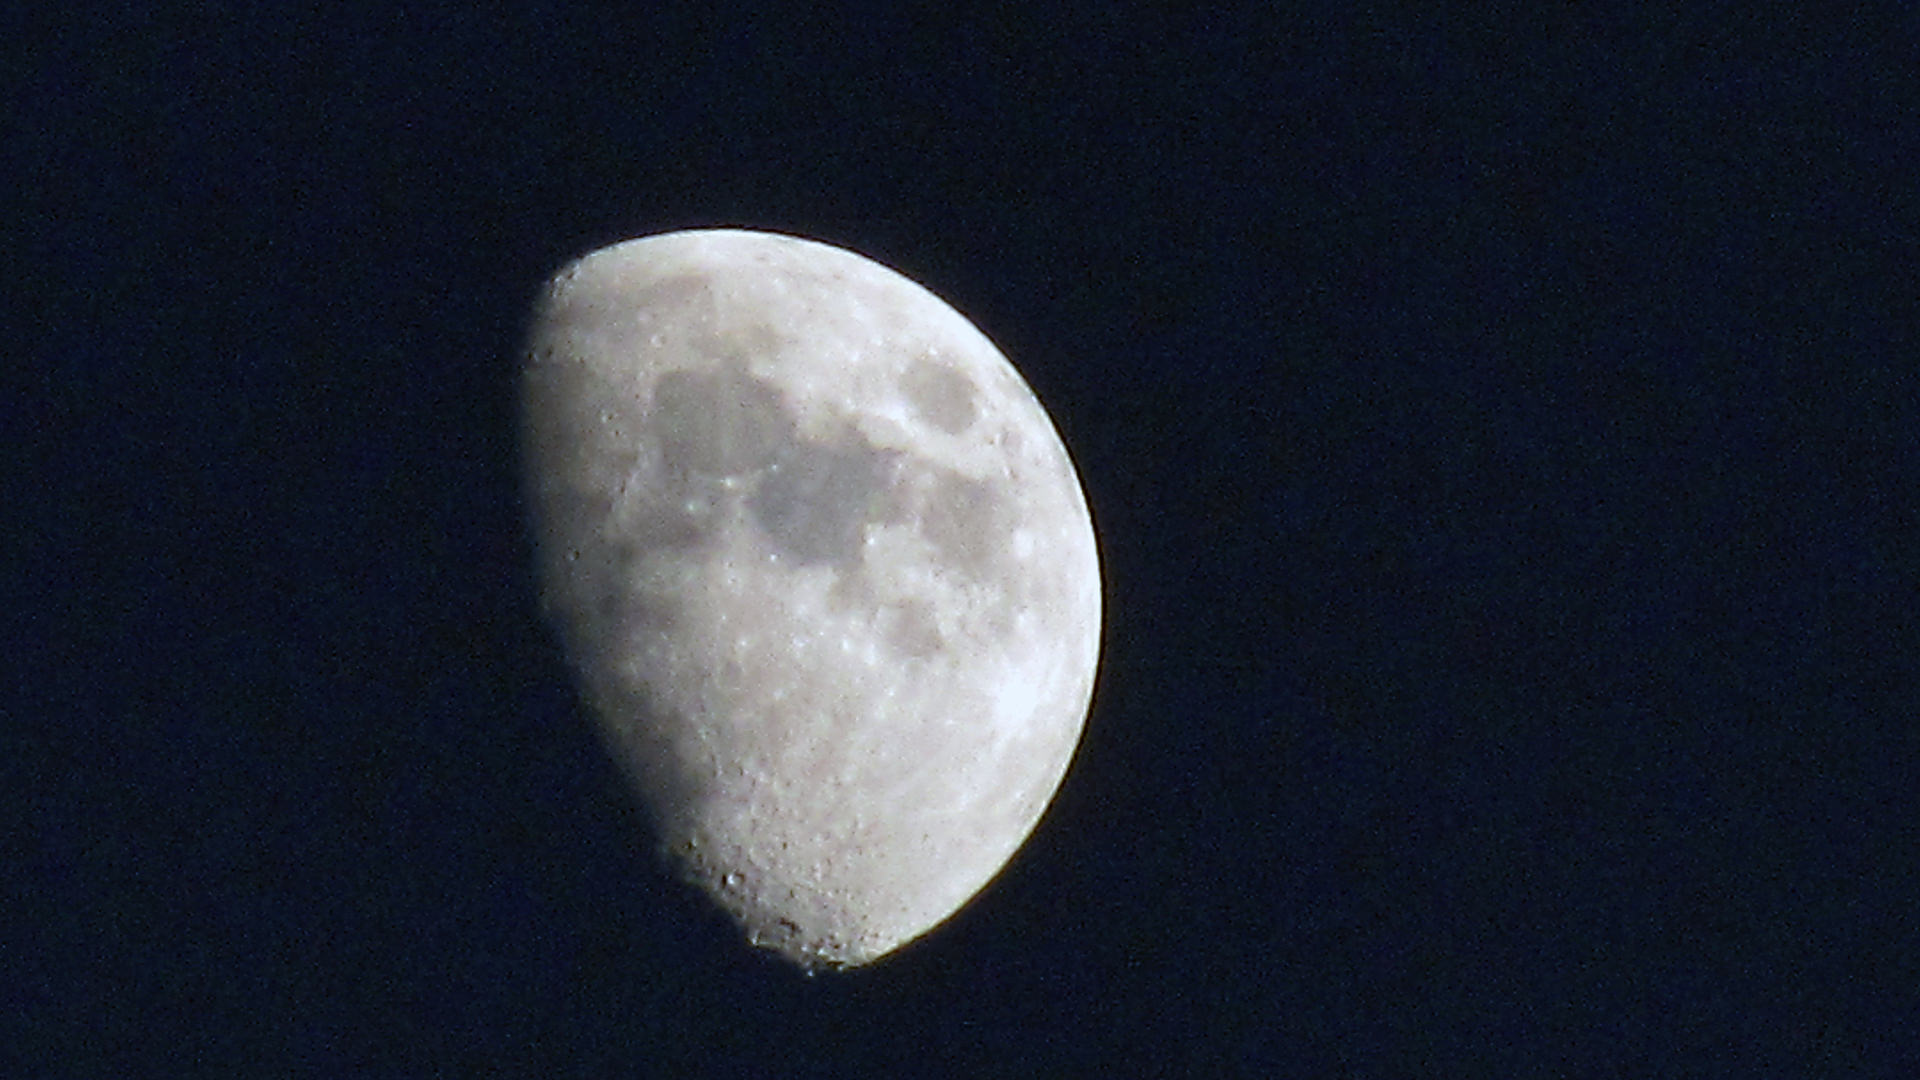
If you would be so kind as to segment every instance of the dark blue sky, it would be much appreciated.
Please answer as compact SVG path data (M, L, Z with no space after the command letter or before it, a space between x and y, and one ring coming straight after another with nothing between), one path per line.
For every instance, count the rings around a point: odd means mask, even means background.
M312 17L270 5L86 18L58 9L12 19L6 155L27 167L12 195L19 402L7 421L21 475L8 770L2 1071L9 1075L1209 1075L1308 1076L1896 1075L1916 1070L1916 527L1913 54L1920 23L1859 10L1777 17L1748 5L1692 4L1690 14L1588 16L1559 4L1462 21L1383 7L1254 5L1245 12L833 16L819 11L651 18L458 7ZM766 227L853 247L929 285L995 337L1046 402L1081 468L1107 560L1108 642L1087 739L1053 810L1012 868L948 927L874 969L807 979L756 953L649 859L644 822L600 746L535 609L515 473L516 348L533 290L558 264L604 242L696 224Z

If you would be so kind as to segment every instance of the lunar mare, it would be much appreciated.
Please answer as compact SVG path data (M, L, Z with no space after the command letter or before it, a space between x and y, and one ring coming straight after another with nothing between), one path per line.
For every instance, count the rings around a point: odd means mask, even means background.
M554 276L535 311L524 381L525 459L545 606L608 741L653 813L664 848L758 943L809 967L863 964L926 932L974 897L1026 840L1063 777L1083 727L1097 662L1102 596L1093 530L1077 477L1059 437L1030 389L990 341L942 300L894 271L837 247L770 233L706 229L647 237L593 252Z

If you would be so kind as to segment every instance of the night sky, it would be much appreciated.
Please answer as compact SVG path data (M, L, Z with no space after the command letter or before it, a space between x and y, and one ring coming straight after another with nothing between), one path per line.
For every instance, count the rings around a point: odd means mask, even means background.
M0 809L0 1073L9 1076L1895 1076L1920 1074L1920 727L1920 464L1913 272L1920 245L1915 16L1858 7L1531 4L1465 19L1382 5L1255 5L1077 15L1036 5L929 17L771 5L746 18L681 4L676 18L435 3L306 16L287 4L152 6L91 21L66 4L5 17L9 316L7 689ZM1106 561L1105 653L1085 740L1055 804L1011 867L951 923L873 968L808 977L757 951L653 858L647 823L593 727L538 611L516 469L518 347L535 290L562 262L608 242L676 228L725 225L786 231L855 249L919 280L974 320L1028 377L1079 465Z

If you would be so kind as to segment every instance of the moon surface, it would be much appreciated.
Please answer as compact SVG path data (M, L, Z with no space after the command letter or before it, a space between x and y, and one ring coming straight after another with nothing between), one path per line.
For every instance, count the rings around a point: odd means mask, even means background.
M525 460L544 605L608 742L651 811L664 849L757 943L810 969L864 964L929 931L979 892L1029 836L1064 775L1086 720L1100 645L1101 582L1092 524L1071 460L1035 395L993 344L953 308L900 274L840 248L779 234L699 229L635 239L585 255L552 278L534 313L524 377Z

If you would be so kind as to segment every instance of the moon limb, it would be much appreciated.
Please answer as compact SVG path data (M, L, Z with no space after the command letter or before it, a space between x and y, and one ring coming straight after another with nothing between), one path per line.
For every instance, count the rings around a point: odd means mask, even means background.
M524 390L526 459L545 604L609 741L654 813L665 848L755 941L809 967L863 964L926 932L976 895L1025 841L1064 774L1083 725L1098 654L1101 583L1090 518L1067 452L1032 392L991 342L953 309L901 275L840 248L776 234L707 229L646 237L591 253L554 276L535 316Z

